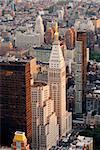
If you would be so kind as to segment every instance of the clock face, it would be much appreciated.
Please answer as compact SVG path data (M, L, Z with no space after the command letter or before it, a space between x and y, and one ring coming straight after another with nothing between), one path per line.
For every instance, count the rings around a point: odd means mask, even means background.
M20 142L16 142L16 146L17 150L21 150L21 143Z

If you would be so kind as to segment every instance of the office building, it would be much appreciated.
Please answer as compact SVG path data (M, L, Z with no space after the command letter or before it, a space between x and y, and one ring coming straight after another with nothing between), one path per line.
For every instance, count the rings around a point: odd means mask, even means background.
M86 32L87 36L87 42L86 40L87 47L91 50L89 51L93 51L94 50L95 38L95 27L92 21L92 20L82 17L83 18L77 19L75 22L75 26L74 24L76 31L82 30L80 31Z
M73 50L75 47L75 29L74 28L70 28L66 30L65 35L65 44L68 50Z
M42 17L39 15L36 20L35 31L34 32L38 34L40 34L40 39L41 43L44 43L44 27Z
M25 48L34 47L41 46L40 34L32 32L31 33L29 32L22 33L20 32L16 32L15 39L15 47L20 48Z
M49 87L46 83L42 82L34 82L33 86L31 87L32 91L32 124L32 132L33 130L32 142L33 150L49 150L52 146L56 145L56 143L59 138L59 125L57 123L57 117L54 111L54 102L51 98L50 96Z
M41 16L38 16L36 19L36 23L34 32L32 31L27 30L25 33L17 32L16 31L15 40L15 46L19 48L23 48L36 47L41 47L41 46L44 42L44 29L43 22Z
M45 36L45 43L48 44L52 44L54 36L54 32L52 28L50 28L46 31Z
M65 57L65 62L67 66L68 64L69 69L69 73L73 72L72 71L72 64L75 60L75 49L70 50L66 49L68 50L65 49L66 54Z
M75 76L76 92L75 107L75 112L77 113L81 113L86 111L85 95L86 81L87 64L87 55L86 40L86 32L84 32L78 31L77 34L76 49L76 61L75 59L76 63Z
M72 129L72 117L71 113L67 112L66 109L66 70L64 58L62 52L58 38L58 28L56 25L56 31L54 36L54 41L51 53L49 62L48 75L48 81L50 88L50 92L51 98L54 102L54 110L56 113L57 117L57 121L59 125L59 135L60 137L67 134L65 133L68 132Z
M1 137L0 143L1 141L1 145L11 145L14 133L18 130L19 131L25 132L27 138L29 143L31 143L32 135L32 112L31 105L32 107L31 98L31 75L32 71L31 71L34 66L32 67L31 60L33 60L32 57L22 57L17 58L13 56L3 56L5 57L1 57L0 66L0 113L1 111L0 120L1 125L0 129Z
M27 142L27 139L25 135L25 132L16 131L14 136L12 146L11 144L12 150L30 150L29 145Z
M58 21L61 22L63 21L64 17L64 8L62 6L62 9L58 10Z
M75 60L76 58L75 62L76 60L75 69L75 83L76 87L75 96L75 112L78 113L82 113L82 90L83 92L82 83L82 42L81 41L77 41L76 44L76 55Z

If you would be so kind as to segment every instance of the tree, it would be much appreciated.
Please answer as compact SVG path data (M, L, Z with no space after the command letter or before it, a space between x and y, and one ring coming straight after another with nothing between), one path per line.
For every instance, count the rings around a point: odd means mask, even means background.
M2 16L6 15L5 14L5 10L3 8L2 12Z
M98 52L91 52L90 55L90 60L96 60L98 63L100 60L100 53Z

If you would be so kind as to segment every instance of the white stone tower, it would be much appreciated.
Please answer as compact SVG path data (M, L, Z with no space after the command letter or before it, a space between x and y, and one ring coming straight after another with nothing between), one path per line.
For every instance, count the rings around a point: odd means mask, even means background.
M55 34L54 41L50 57L48 73L48 82L50 87L50 91L51 99L54 100L54 109L56 113L57 117L57 121L59 125L59 137L60 137L67 134L65 133L68 132L71 130L72 126L72 114L66 111L66 70L65 63L62 52L60 45L60 43L58 39L58 27L56 23L56 30Z
M38 17L36 19L35 32L35 33L40 34L41 39L40 37L41 40L41 43L44 43L44 27L42 18L39 14Z

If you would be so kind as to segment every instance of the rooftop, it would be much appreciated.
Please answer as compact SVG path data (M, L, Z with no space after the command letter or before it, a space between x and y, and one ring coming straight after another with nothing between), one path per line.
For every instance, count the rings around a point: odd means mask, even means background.
M51 50L52 49L52 45L50 44L44 44L42 45L40 46L42 47L36 47L33 49L38 50L42 50L40 49L44 50L42 49L47 50Z
M14 139L14 141L18 141L22 142L26 140L25 132L16 131L15 134L13 141Z
M7 57L0 57L0 63L4 63L13 64L11 63L16 64L20 64L21 63L25 64L29 62L30 62L30 60L34 57L29 56L31 57L24 56L26 57L20 58L14 56L10 57L5 56Z
M34 82L33 88L34 87L40 87L48 85L44 82Z
M14 49L16 50L8 51L2 56L0 56L0 63L11 63L9 64L13 63L20 64L18 63L23 63L23 64L28 62L32 59L35 58L29 54L29 50L21 49Z
M90 144L91 143L93 143L93 138L89 137L82 136L78 136L77 141L76 139L76 144L73 145L72 143L71 146L70 145L69 150L82 150L80 149L84 148L84 146L86 146Z
M100 90L94 90L95 95L96 94L100 94Z

